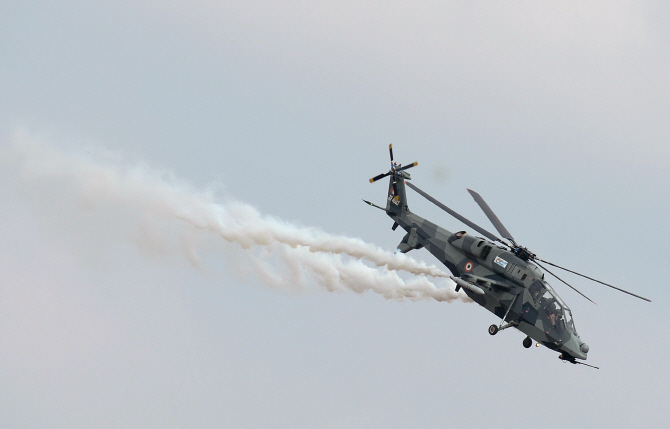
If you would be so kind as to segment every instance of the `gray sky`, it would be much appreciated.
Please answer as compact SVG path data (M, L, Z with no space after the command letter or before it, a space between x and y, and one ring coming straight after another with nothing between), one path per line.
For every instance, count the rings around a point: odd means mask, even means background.
M0 422L2 427L215 427L340 428L473 427L567 422L574 427L663 427L670 416L667 359L670 345L663 330L670 295L662 282L670 276L667 260L670 142L670 53L669 9L663 2L562 2L557 4L461 2L187 2L28 2L0 2L0 196ZM420 161L411 173L417 185L480 225L489 224L465 190L467 186L481 193L515 237L544 258L651 298L650 304L571 277L572 283L598 303L595 307L554 280L553 284L572 309L580 335L590 346L589 363L602 367L599 371L563 364L546 348L522 349L522 333L508 331L491 338L485 330L496 318L476 305L459 302L385 300L376 293L330 293L318 287L270 288L245 264L247 251L211 233L197 233L197 261L182 223L140 215L132 205L94 188L100 199L84 200L70 179L31 179L13 148L35 140L58 156L84 156L101 165L141 173L192 194L215 187L214 202L236 199L280 219L367 241L392 252L402 236L382 213L359 202L362 198L382 203L386 185L368 183L368 178L387 170L387 145L392 142L399 162ZM409 208L452 231L463 227L412 192ZM427 251L415 251L413 257L434 264ZM34 167L49 177L50 162Z

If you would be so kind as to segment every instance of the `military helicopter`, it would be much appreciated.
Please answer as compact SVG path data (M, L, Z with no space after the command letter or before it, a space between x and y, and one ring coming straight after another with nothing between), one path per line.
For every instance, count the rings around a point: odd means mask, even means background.
M394 221L392 231L399 226L407 232L395 251L405 253L415 249L425 248L449 269L458 292L461 288L474 301L502 319L499 325L493 324L488 328L489 335L495 335L500 331L513 327L527 335L523 342L524 348L530 348L533 341L559 353L559 359L567 362L598 368L576 360L586 360L590 348L578 335L570 309L545 279L545 271L593 303L589 298L545 267L540 262L580 276L649 302L646 298L541 259L527 248L519 245L481 196L475 191L467 189L504 240L482 228L438 201L408 181L411 177L407 170L419 164L416 162L403 166L394 162L392 145L389 145L391 168L387 173L380 174L370 179L372 183L390 175L386 207L381 207L363 199L368 204L384 211ZM463 231L453 233L411 212L407 206L406 185L484 237L472 236Z

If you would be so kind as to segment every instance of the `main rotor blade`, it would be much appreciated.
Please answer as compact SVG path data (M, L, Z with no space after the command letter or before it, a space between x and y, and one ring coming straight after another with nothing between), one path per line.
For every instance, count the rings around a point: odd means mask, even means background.
M428 200L473 229L488 238L494 241L498 241L506 245L500 238L489 232L480 227L466 218L457 213L435 199L420 189L410 182L406 182L406 185L414 190Z
M545 263L566 271L580 276L601 284L605 285L609 287L638 298L646 301L651 303L651 300L614 286L603 282L585 275L579 273L557 265L547 261L537 258L535 260L539 260Z
M585 298L591 302L595 304L597 304L596 303L581 292L572 286L556 275L538 263L537 264L537 260L534 260L534 263L547 272L565 284Z
M397 171L405 170L413 167L418 165L418 162L414 162L414 163L407 165L403 167L397 169Z
M389 149L391 162L393 162L393 155L392 144L389 144Z
M381 174L378 175L370 179L370 183L372 183L378 180L391 174L390 170L389 172Z
M467 189L472 196L500 234L505 238L513 242L514 243L515 241L513 237L498 218L493 211L479 194L471 189Z

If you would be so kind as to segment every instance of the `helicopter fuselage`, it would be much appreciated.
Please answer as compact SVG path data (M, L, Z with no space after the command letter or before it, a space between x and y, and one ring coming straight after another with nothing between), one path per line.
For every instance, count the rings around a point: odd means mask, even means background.
M542 271L534 264L518 257L508 249L485 239L471 236L463 231L453 233L409 211L406 205L387 212L397 225L403 228L407 233L398 246L398 250L405 253L413 249L425 248L450 270L457 282L464 285L463 291L474 301L507 322L507 327L514 327L544 346L561 353L569 360L586 359L589 348L576 333L570 310L544 279ZM391 190L388 206L393 203ZM404 194L404 186L396 192Z

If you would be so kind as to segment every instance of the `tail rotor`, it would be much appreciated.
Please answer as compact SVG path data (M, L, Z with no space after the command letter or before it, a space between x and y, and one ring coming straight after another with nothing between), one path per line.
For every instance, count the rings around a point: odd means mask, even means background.
M389 144L389 151L391 163L391 169L387 173L383 173L376 176L370 179L370 183L373 183L378 180L391 175L396 176L400 176L406 179L412 179L408 173L403 172L408 169L418 165L418 162L416 162L403 166L394 162L392 144Z
M391 167L389 171L378 175L370 179L370 183L373 183L387 176L391 176L389 187L389 194L387 198L387 206L386 211L390 213L396 213L403 209L407 210L407 201L406 199L404 181L407 180L411 180L410 174L404 171L418 165L418 161L404 166L395 162L394 159L392 145L389 143L389 152L391 163Z

